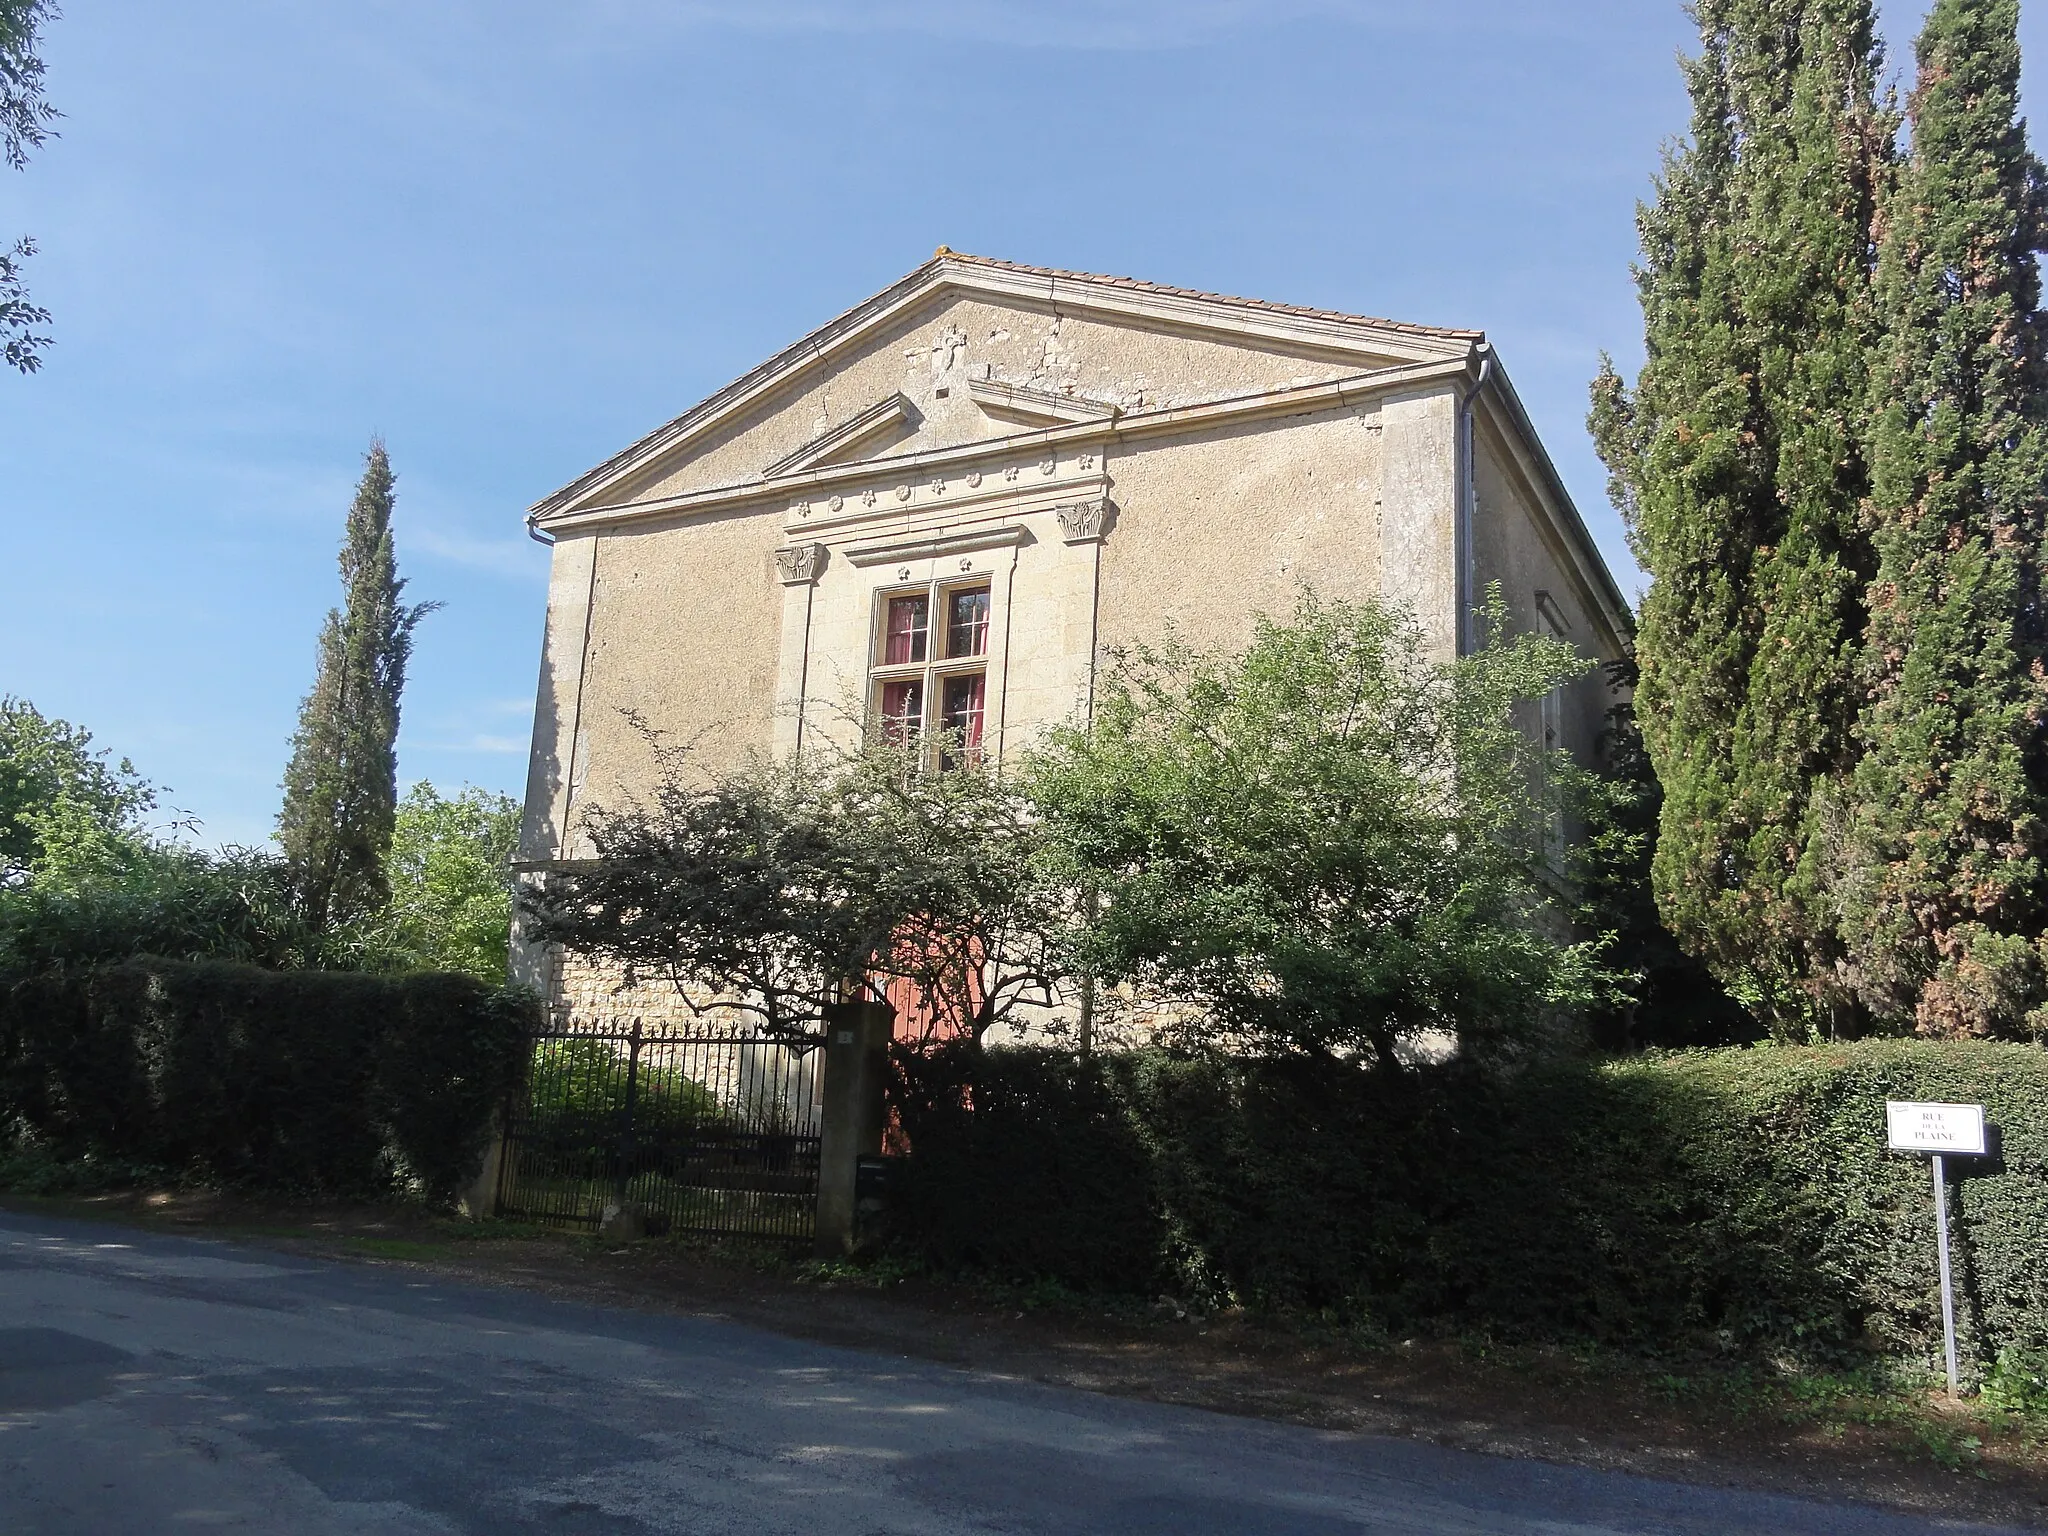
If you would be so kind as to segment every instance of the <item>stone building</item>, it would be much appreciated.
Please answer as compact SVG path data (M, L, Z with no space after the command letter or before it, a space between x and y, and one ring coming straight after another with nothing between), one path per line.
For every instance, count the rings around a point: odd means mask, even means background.
M1287 613L1304 584L1331 598L1383 593L1411 607L1438 655L1472 647L1474 600L1497 580L1516 626L1549 628L1597 659L1619 654L1630 614L1484 335L968 257L942 248L930 261L535 505L528 523L554 549L521 853L528 862L576 856L578 809L634 793L653 773L652 752L628 712L714 766L750 752L788 754L864 715L963 734L996 759L1085 707L1104 649L1175 631L1198 646L1231 649L1249 638L1255 613ZM1596 675L1544 702L1540 729L1580 753L1595 743L1609 698ZM569 1004L617 1009L608 978L527 955L527 975Z

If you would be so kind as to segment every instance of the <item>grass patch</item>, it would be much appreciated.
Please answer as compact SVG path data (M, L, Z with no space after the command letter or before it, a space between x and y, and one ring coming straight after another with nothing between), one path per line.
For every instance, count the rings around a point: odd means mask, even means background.
M87 1155L72 1159L59 1159L40 1146L19 1144L0 1153L0 1191L39 1197L106 1194L147 1187L190 1187L190 1182L171 1170L128 1160Z
M341 1239L349 1251L372 1257L402 1261L428 1263L453 1257L455 1250L450 1243L379 1237L348 1236Z
M897 1256L885 1254L876 1258L815 1259L792 1261L790 1266L793 1279L800 1283L831 1285L843 1284L870 1289L878 1289L901 1284L907 1279L923 1273L921 1266Z
M495 1217L475 1219L442 1215L434 1219L430 1226L441 1237L453 1243L471 1243L514 1240L561 1239L585 1236L555 1225L534 1221Z
M1950 1401L1939 1377L1917 1362L1878 1361L1856 1369L1830 1370L1792 1365L1710 1364L1679 1372L1660 1370L1646 1377L1652 1395L1689 1416L1725 1419L1745 1427L1782 1430L1837 1442L1857 1434L1873 1434L1950 1472L1984 1476L1985 1449L1996 1442L2029 1457L2048 1435L2048 1413L2011 1410L1989 1392Z

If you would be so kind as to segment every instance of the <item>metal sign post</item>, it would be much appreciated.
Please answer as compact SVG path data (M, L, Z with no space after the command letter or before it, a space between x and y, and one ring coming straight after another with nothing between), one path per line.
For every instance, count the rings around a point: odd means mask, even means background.
M1981 1156L1989 1152L1983 1106L1887 1101L1888 1145L1894 1151L1930 1153L1936 1217L1938 1258L1947 1383L1952 1397L1960 1394L1954 1314L1949 1228L1946 1199L1945 1157L1951 1155Z
M1937 1153L1931 1159L1936 1215L1942 1315L1944 1335L1946 1374L1950 1396L1958 1396L1959 1382L1952 1288L1949 1229L1946 1206L1944 1157Z

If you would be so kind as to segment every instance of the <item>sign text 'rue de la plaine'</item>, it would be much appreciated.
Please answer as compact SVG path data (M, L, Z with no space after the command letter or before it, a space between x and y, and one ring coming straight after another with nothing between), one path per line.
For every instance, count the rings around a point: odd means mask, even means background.
M1956 1155L1985 1155L1988 1150L1984 1109L1981 1105L1889 1101L1887 1105L1888 1143L1891 1150Z

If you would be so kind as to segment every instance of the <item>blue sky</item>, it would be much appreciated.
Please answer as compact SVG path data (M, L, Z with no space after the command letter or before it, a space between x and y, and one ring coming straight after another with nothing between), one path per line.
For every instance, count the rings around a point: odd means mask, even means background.
M406 703L400 777L521 791L547 561L520 525L525 506L946 245L980 254L1489 331L1624 587L1639 586L1580 422L1599 350L1633 361L1640 333L1628 277L1634 206L1686 109L1673 60L1689 29L1673 0L546 0L180 0L73 0L46 40L50 94L67 119L25 176L0 173L0 236L36 236L35 296L54 311L57 342L41 375L0 377L0 687L91 728L201 819L208 842L265 838L320 619L333 600L339 523L371 434L384 435L400 476L399 553L414 594L447 604L423 624ZM1886 27L1902 64L1919 9L1893 4ZM2031 11L2024 41L2048 43Z

